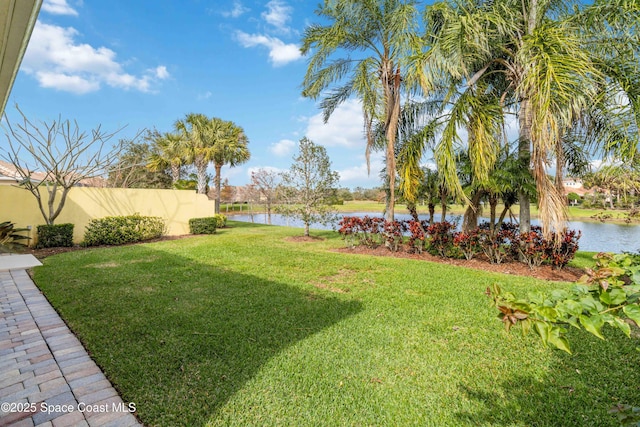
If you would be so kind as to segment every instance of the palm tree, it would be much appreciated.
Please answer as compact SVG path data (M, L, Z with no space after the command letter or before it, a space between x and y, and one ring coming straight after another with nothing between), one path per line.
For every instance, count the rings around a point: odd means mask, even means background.
M207 168L212 159L212 142L208 136L208 131L209 119L204 114L188 113L184 119L178 120L175 124L176 129L187 142L188 157L192 160L196 170L197 184L197 194L206 194L208 181Z
M213 118L209 123L208 133L213 142L211 153L211 160L215 167L214 183L216 190L215 213L220 213L221 181L221 170L222 166L227 165L233 167L246 162L250 159L250 152L247 145L248 139L242 128L229 121Z
M547 175L545 166L561 142L561 137L587 108L595 97L597 87L603 80L603 74L585 39L585 29L566 1L521 0L496 0L491 2L469 1L452 4L439 2L428 9L427 27L436 41L428 54L430 67L426 70L430 80L435 80L443 75L466 92L472 90L498 88L503 92L489 102L499 101L502 112L494 110L493 114L503 114L510 109L518 114L519 132L519 156L522 168L531 170L536 182L543 228L548 232L552 227L561 228L566 218L563 199ZM454 158L455 146L451 142L457 133L452 130L443 139L436 152L440 164L449 165L441 171L452 179L455 169L450 166ZM520 195L521 231L528 231L530 222L529 197L521 191ZM480 161L477 173L490 170L491 162ZM494 84L498 75L507 84L502 87ZM488 141L491 134L482 137ZM610 40L614 40L612 29Z
M396 141L401 110L402 94L413 94L418 88L418 77L412 66L411 55L422 48L416 32L418 27L416 2L412 0L346 0L338 2L326 0L315 12L330 23L327 25L312 24L305 31L301 52L306 55L311 52L308 68L303 81L303 95L315 99L321 97L325 123L340 104L351 97L357 97L362 103L367 141L366 155L368 163L370 150L384 147L386 156L386 166L389 188L389 194L386 201L385 219L390 221L394 219L396 167ZM381 124L384 130L384 141L376 141L374 128L376 124ZM324 92L333 85L338 85L328 93Z
M187 146L188 158L192 159L196 169L197 181L197 193L206 194L208 181L207 166L213 161L215 169L214 181L217 193L215 207L215 213L220 213L221 169L223 165L228 164L233 167L249 160L250 154L247 146L248 140L242 128L229 121L225 121L218 118L209 118L203 114L190 113L183 119L176 122L175 127L188 142Z
M170 168L173 185L181 178L181 167L190 163L189 154L184 136L179 133L167 133L162 134L156 133L149 136L153 142L153 148L154 153L150 156L147 168L154 172L163 171Z

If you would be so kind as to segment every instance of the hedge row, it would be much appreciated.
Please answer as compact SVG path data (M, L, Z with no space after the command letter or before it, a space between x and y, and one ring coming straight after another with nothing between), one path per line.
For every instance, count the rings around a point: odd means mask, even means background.
M519 233L517 224L503 223L499 229L493 231L487 222L468 233L456 232L456 224L446 221L430 224L426 221L397 221L389 222L377 217L344 217L339 224L339 232L350 246L362 245L373 247L384 245L392 251L404 250L414 253L428 252L442 257L463 258L469 260L483 253L491 263L499 264L507 260L523 261L531 268L545 264L549 264L557 268L562 268L572 260L578 248L578 242L582 232L567 230L559 236L554 233L548 240L543 235L540 227L532 226L529 233Z
M108 245L119 245L143 241L160 237L166 232L166 225L164 219L159 217L145 216L136 214L127 216L114 216L91 220L85 230L84 241L81 243L85 246Z
M37 233L38 239L36 247L39 248L65 247L69 247L73 246L73 238L74 224L66 223L67 224L44 225L37 225Z

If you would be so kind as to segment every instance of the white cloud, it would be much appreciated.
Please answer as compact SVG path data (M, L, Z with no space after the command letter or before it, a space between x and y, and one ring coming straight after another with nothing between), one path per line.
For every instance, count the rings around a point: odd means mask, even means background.
M250 10L249 8L244 7L240 1L234 1L233 4L233 8L229 11L225 11L221 14L225 17L237 18L239 17Z
M159 66L152 70L151 70L155 75L155 77L162 80L167 79L170 75L166 67L167 66Z
M41 86L81 94L98 90L103 84L124 89L133 89L145 92L151 92L151 85L154 81L168 78L169 74L165 66L161 66L148 70L142 76L135 76L124 71L122 65L116 61L116 53L111 49L104 47L95 48L88 44L78 43L75 39L79 34L77 30L71 27L67 28L47 24L37 21L22 63L23 70L37 79Z
M99 90L99 83L95 81L90 81L79 76L75 75L69 75L62 73L55 73L43 71L37 71L36 76L41 86L47 88L51 88L81 94Z
M276 143L270 144L269 151L276 156L280 157L284 157L291 154L298 144L294 141L286 139L284 139Z
M67 15L78 16L78 12L69 5L68 5L66 0L44 0L44 1L41 7L42 10L49 13L59 15Z
M241 31L237 31L236 36L241 45L246 48L258 46L263 46L269 48L269 57L274 66L280 66L297 60L301 58L301 54L299 48L296 44L286 44L278 38L257 34L248 34Z
M200 100L204 100L208 99L213 95L211 91L207 91L203 93L198 95L198 99Z
M287 33L291 30L287 26L287 24L291 18L292 8L284 2L280 0L272 0L266 5L267 11L261 14L262 18L268 23L280 31Z
M381 180L379 176L380 172L384 167L384 156L378 153L371 156L370 163L370 169L368 170L366 162L364 161L358 165L338 170L341 185L349 187L354 186L358 186L371 187L379 185Z
M317 144L320 144L328 147L339 146L350 148L362 147L363 151L366 144L366 139L364 133L364 124L362 108L360 102L356 100L347 100L335 110L325 125L322 112L310 117L306 132L306 136Z

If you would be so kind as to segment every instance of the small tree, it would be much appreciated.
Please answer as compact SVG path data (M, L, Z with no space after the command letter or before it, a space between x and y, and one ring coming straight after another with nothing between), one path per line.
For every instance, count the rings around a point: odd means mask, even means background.
M309 227L311 223L316 222L326 224L335 219L335 214L331 209L329 201L335 194L340 175L331 169L331 163L324 147L315 144L305 137L299 141L299 153L294 158L294 162L289 171L282 174L283 188L283 194L288 203L280 209L284 215L300 219L304 224L304 235L309 237Z
M108 169L108 175L107 186L118 188L160 188L164 189L171 188L172 184L172 176L168 173L169 167L153 169L146 166L154 154L154 149L148 142L138 142L134 139L124 139L119 142L117 157Z
M264 204L267 216L267 220L268 224L272 224L271 219L272 206L276 201L280 178L280 174L272 170L261 168L251 173L251 181L252 185L259 194L258 202Z
M9 144L9 149L5 158L12 163L21 179L20 186L29 191L36 199L42 215L47 225L53 225L63 208L70 190L84 180L102 175L118 156L116 150L106 150L106 144L120 129L111 133L102 131L100 126L88 133L80 130L77 122L59 119L50 123L42 122L35 124L29 120L21 110L16 106L22 120L13 126L5 116L7 129L5 133ZM33 179L33 173L37 171L45 176L40 180ZM43 192L49 195L45 203Z

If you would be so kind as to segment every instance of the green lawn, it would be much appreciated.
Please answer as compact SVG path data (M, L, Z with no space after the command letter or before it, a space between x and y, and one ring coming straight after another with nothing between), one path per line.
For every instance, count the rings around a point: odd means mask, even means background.
M618 401L640 406L640 352L634 351L640 340L629 340L612 330L608 342L576 330L570 336L575 355L543 348L535 337L506 334L483 292L494 281L505 289L520 293L562 285L414 260L341 254L330 250L344 245L334 232L316 232L326 240L306 243L289 241L285 238L302 233L299 229L255 225L230 221L231 228L219 230L218 234L150 244L72 252L47 258L35 272L35 280L128 402L135 402L140 419L148 426L403 426L407 425L430 426L616 426L616 420L606 411Z

